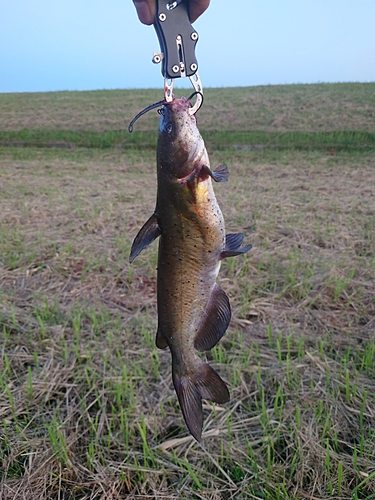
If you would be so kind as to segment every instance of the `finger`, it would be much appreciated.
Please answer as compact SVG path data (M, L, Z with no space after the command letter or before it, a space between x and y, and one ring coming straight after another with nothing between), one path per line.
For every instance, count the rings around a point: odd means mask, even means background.
M143 24L150 25L154 23L154 20L156 11L156 7L155 0L132 0L136 8L139 19Z
M193 23L208 7L210 3L210 0L190 0L189 7L189 15L191 23Z

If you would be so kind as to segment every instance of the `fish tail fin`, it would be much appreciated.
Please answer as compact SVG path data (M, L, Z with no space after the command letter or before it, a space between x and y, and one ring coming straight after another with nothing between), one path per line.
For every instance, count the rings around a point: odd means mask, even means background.
M222 403L229 401L230 397L228 389L225 383L212 367L198 358L200 362L197 369L192 373L187 372L181 375L175 365L172 369L173 381L185 422L190 432L197 441L201 440L202 429L203 425L203 416L202 399L206 399L213 402Z

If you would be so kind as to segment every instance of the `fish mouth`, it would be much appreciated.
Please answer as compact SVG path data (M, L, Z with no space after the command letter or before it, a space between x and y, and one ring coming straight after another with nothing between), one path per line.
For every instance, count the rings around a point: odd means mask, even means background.
M142 116L152 109L159 108L162 106L168 106L173 107L175 112L184 111L187 109L190 116L195 117L196 112L199 110L203 103L203 95L200 91L196 91L191 94L187 99L185 97L177 98L172 94L172 101L168 102L164 99L153 104L148 106L138 113L129 124L128 129L130 134L133 130L134 123ZM194 96L197 96L197 101L193 106L190 101ZM198 102L199 106L194 110ZM194 109L193 113L190 111ZM157 111L160 113L160 109Z
M184 115L189 112L192 106L191 105L190 101L184 97L179 98L179 99L175 98L170 102L163 104L170 109L171 113L173 113L179 115Z
M176 110L184 110L191 107L191 103L183 96L180 98L174 98L172 102L166 104L174 108L176 108Z
M203 103L203 94L198 91L194 91L187 99L183 96L180 98L175 98L173 95L173 100L165 104L173 107L175 111L183 111L188 110L190 116L194 116L198 110L199 110ZM194 110L196 104L193 105L190 100L196 96L199 101L199 106ZM190 111L194 109L193 113Z

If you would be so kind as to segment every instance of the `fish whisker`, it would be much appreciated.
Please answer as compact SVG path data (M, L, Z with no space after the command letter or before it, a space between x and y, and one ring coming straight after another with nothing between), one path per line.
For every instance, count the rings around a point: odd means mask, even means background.
M145 108L141 111L133 118L128 127L128 130L130 134L133 130L133 126L136 121L143 115L147 113L149 111L156 108L161 106L166 103L164 99L162 100L157 102Z

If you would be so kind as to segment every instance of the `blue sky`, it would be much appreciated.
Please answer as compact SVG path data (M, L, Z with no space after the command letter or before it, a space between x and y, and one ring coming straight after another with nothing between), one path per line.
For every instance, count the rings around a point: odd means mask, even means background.
M211 6L194 25L200 36L196 51L203 87L241 86L274 84L352 81L375 81L375 0L211 0ZM131 0L0 0L0 92L21 92L126 88L157 88L163 85L160 66L151 64L152 53L160 47L153 27L144 26L139 22ZM190 86L189 80L180 81L180 86Z

